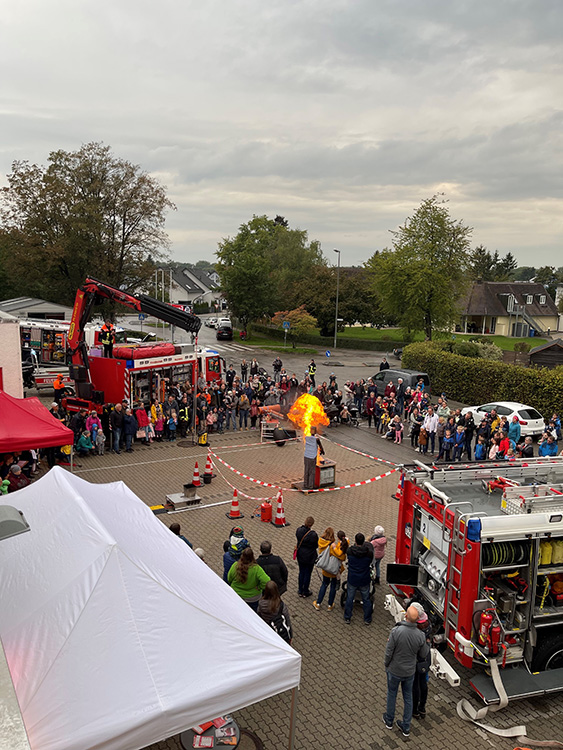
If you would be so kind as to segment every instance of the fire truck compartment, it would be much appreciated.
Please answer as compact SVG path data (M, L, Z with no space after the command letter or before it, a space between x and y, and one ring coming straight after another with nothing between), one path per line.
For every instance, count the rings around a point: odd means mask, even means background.
M509 669L503 670L501 674L503 685L509 700L513 700L545 695L563 690L563 668L555 669L531 674L522 664ZM499 703L499 696L494 686L492 678L488 674L481 673L470 679L470 685L479 695L486 705Z

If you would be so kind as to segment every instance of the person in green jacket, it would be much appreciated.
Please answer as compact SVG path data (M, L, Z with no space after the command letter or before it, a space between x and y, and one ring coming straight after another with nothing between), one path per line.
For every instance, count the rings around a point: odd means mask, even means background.
M255 561L253 550L249 547L242 552L240 560L234 563L231 567L228 573L228 583L239 596L253 609L257 612L258 608L258 603L265 586L271 579L265 572Z
M80 436L77 442L76 448L79 456L84 457L91 454L94 449L91 438L89 430L84 430Z

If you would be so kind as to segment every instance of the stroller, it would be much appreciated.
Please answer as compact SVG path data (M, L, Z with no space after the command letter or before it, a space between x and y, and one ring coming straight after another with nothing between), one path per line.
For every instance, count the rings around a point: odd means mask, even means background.
M360 418L359 409L352 403L348 408L350 416L350 424L355 427L359 427L360 422Z
M370 569L370 582L369 597L373 605L376 587L376 576L375 567L372 565ZM341 607L344 608L346 602L347 596L347 581L342 581L342 591L340 601ZM359 591L356 591L356 593L354 601L354 605L362 603L361 595Z
M334 404L330 404L325 407L325 412L330 421L329 424L329 428L339 423L339 411L338 407Z

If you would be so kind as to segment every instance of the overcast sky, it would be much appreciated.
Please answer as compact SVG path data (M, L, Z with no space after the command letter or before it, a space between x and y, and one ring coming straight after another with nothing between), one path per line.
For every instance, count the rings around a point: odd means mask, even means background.
M14 158L45 164L51 149L75 149L90 141L104 141L116 152L161 179L178 208L166 221L175 261L213 260L217 242L255 214L284 215L294 228L307 229L333 263L332 247L341 249L343 265L360 264L390 242L390 234L427 196L445 191L453 217L474 227L473 243L514 254L521 265L563 265L563 0L277 0L157 0L21 0L3 4L0 38L1 84L0 180L3 185Z

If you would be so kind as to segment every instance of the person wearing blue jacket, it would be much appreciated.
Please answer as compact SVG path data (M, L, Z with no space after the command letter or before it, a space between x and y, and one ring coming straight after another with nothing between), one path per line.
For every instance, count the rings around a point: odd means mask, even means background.
M509 439L513 440L516 445L520 442L521 436L521 428L518 416L514 415L508 429L508 435Z
M451 433L450 429L446 429L442 441L441 448L439 454L437 458L438 462L445 454L445 460L449 462L451 457L451 451L454 446L454 438Z
M465 431L463 425L459 424L457 428L456 432L454 436L454 446L453 461L457 460L461 461L462 455L465 448Z
M553 436L549 435L546 440L542 441L539 447L538 456L543 457L551 457L557 455L557 444Z
M350 624L356 591L359 590L362 597L364 620L365 625L369 625L372 620L373 606L370 596L371 568L374 560L374 549L371 543L366 543L364 534L358 532L355 536L355 544L350 546L347 551L348 572L347 585L347 596L344 613L345 624Z

